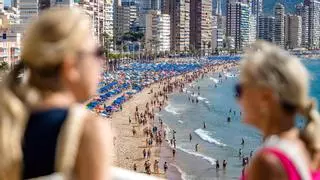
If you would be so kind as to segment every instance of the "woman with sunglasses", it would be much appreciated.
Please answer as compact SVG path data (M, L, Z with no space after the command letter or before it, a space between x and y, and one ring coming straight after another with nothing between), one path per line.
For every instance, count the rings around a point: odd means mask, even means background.
M101 64L100 60L104 58L103 53L97 46L92 35L90 21L83 11L76 9L51 9L44 12L33 22L24 35L22 52L21 56L22 62L7 78L6 83L0 86L0 180L14 180L38 178L48 178L61 177L67 179L105 180L110 179L109 167L112 160L112 149L111 133L107 123L86 110L84 105L79 105L96 93ZM23 84L15 79L23 69L27 70L24 77L29 76Z
M242 109L244 123L259 129L262 134L264 142L246 169L242 178L248 180L306 180L315 179L318 173L319 167L319 161L317 153L320 148L320 117L314 100L308 96L309 86L309 76L307 70L297 58L292 56L287 52L267 42L256 42L252 47L244 56L240 68L240 81L235 88L235 92ZM300 131L295 127L295 118L297 114L302 115L306 120L305 128Z

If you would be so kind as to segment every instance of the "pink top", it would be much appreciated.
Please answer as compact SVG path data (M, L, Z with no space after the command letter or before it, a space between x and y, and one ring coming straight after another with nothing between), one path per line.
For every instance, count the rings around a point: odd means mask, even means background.
M274 155L278 158L282 165L287 175L288 179L289 180L301 180L300 176L296 168L292 162L284 153L279 150L275 148L274 148L269 147L261 149L262 153L270 153ZM318 171L312 173L312 180L320 180L320 171ZM247 179L247 175L245 174L239 179L243 180Z

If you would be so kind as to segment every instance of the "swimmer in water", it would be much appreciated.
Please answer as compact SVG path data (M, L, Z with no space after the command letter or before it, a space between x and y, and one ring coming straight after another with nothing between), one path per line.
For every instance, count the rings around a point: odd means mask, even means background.
M206 129L206 124L207 123L203 122L203 128Z
M189 137L190 143L192 140L192 134L190 132Z
M242 137L241 145L244 145L244 139Z
M225 160L223 160L223 169L226 169L227 163L227 161Z
M230 116L227 118L227 122L231 122L231 117Z

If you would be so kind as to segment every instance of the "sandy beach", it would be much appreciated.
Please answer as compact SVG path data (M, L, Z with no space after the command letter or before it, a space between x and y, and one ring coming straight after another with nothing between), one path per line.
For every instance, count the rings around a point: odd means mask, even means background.
M114 166L132 170L135 163L137 167L137 172L142 173L146 173L144 165L146 160L143 156L142 150L146 149L146 137L143 133L143 129L146 127L152 127L153 125L159 125L157 116L154 121L148 120L148 125L142 126L135 122L135 115L136 107L138 107L140 112L144 112L146 108L146 103L147 103L154 99L154 93L160 92L164 86L159 83L156 83L136 94L129 100L122 105L122 111L114 112L111 118L107 118L111 123L112 128L114 132ZM174 179L179 179L180 175L179 171L175 168L170 168L174 164L174 160L172 157L172 151L170 146L165 142L160 145L152 145L150 149L151 151L151 157L150 159L152 175L163 178ZM199 72L198 77L202 74L214 71L221 71L227 64L223 64L211 69L202 69L200 74ZM160 170L158 174L154 173L153 164L155 160L159 160L159 168ZM164 173L163 166L164 161L169 162L169 169L167 173ZM183 75L171 78L170 82L182 80ZM132 130L134 126L138 133L134 136ZM109 106L112 101L112 99L104 103ZM129 116L132 122L129 125ZM188 73L190 76L193 72ZM162 107L166 107L164 103ZM153 93L150 92L152 88ZM161 102L164 99L160 99ZM159 110L155 110L156 113Z

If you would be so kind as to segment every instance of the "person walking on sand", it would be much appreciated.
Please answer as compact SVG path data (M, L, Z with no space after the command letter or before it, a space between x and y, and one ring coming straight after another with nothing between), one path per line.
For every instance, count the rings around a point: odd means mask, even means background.
M195 151L198 152L199 144L196 144L195 147Z
M192 134L190 132L189 137L190 143L192 140Z
M172 151L173 155L173 158L175 158L176 150L177 149L173 149Z
M168 169L168 166L166 161L164 164L164 173L166 173Z
M134 171L137 171L137 167L136 163L134 163L133 168Z
M131 119L129 115L129 124L131 124Z
M250 151L250 157L251 159L253 155L253 151Z
M159 174L159 162L160 161L156 160L154 162L154 172L155 174Z
M143 156L145 160L147 157L146 149L143 149Z
M133 127L132 132L134 137L136 134L136 130L134 126Z
M151 157L151 149L149 148L147 152L147 158L150 159Z

